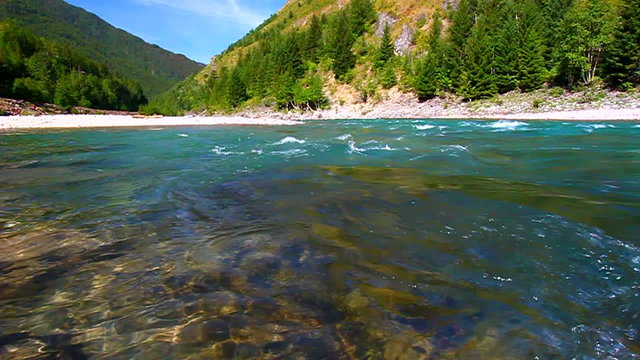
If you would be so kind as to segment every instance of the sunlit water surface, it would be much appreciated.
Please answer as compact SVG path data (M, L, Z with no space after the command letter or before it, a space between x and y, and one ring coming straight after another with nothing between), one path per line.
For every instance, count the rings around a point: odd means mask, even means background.
M640 359L640 126L635 123L583 123L378 120L314 122L294 127L233 127L13 133L0 135L0 359L226 359Z

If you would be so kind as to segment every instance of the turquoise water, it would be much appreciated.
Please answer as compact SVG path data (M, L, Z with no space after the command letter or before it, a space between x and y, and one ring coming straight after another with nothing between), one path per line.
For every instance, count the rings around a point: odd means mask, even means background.
M0 359L209 359L214 358L313 359L640 359L640 126L635 123L598 123L369 120L313 122L293 127L228 127L90 131L61 131L0 134Z

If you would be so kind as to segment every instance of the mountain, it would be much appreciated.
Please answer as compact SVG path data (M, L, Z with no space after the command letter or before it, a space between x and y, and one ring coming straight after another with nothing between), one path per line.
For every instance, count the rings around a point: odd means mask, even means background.
M466 100L482 99L513 91L528 92L550 86L572 88L602 84L623 89L631 89L640 85L640 43L635 25L638 21L637 0L288 0L281 10L218 56L203 70L152 101L144 111L173 114L194 111L226 112L265 106L277 110L308 110L377 101L392 89L413 94L422 100L451 96Z
M114 73L104 64L93 61L67 45L35 36L29 31L16 25L12 22L0 22L0 97L4 97L42 103L54 103L64 108L79 106L99 109L137 111L140 105L148 103L141 87L137 82Z
M167 90L193 73L202 69L203 65L193 61L182 55L174 54L155 45L149 44L137 37L114 27L93 14L60 0L0 0L0 21L9 20L32 31L36 35L68 44L93 60L105 64L125 77L133 79L141 84L146 95L152 96Z

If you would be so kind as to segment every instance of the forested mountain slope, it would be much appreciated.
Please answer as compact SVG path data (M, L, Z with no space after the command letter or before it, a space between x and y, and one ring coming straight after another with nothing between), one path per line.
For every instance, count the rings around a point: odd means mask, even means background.
M147 110L168 113L178 113L195 110L226 111L261 105L279 109L314 109L328 106L330 98L341 91L353 92L363 101L374 101L380 92L393 87L417 94L421 100L451 94L470 100L484 98L512 91L528 92L547 86L561 86L569 89L600 84L621 89L633 89L640 83L640 0L398 0L289 0L281 10L218 57L199 74L188 79L154 101Z
M35 36L29 31L10 22L0 22L0 97L5 97L42 103L54 103L65 108L79 106L100 109L137 111L140 105L146 104L147 100L139 84L133 80L124 78L110 70L106 65L89 59L81 53L67 45Z
M152 96L168 89L191 74L202 69L202 65L189 59L182 55L174 54L155 45L148 44L139 38L112 26L95 15L60 0L0 0L0 21L10 20L29 29L36 35L68 44L90 58L101 63L106 63L109 67L122 75L135 80L141 84L147 96Z

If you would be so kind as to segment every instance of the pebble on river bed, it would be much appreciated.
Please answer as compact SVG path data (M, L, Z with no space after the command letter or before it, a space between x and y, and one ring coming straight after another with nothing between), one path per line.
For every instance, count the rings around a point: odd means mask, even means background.
M217 319L211 320L198 320L187 325L182 328L178 336L178 342L185 343L202 343L219 342L227 340L230 338L230 330L228 325L225 321Z

